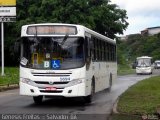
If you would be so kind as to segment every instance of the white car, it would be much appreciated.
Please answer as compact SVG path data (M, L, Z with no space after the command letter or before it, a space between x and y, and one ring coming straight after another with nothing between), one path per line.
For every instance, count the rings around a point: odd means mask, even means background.
M156 60L154 63L154 68L156 69L160 69L160 60Z

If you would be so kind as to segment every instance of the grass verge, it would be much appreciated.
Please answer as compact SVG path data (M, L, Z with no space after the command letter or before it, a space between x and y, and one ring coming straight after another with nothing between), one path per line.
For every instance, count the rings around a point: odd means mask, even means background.
M126 65L118 65L118 75L122 75L135 74L135 69L132 69L130 66Z
M117 107L117 109L120 114L113 114L111 120L124 120L140 120L142 115L145 116L143 115L147 116L146 115L153 118L153 117L157 118L156 117L158 111L160 115L160 76L154 76L156 77L152 77L139 82L136 84L132 86L125 92L120 96L119 101ZM147 119L150 120L152 119Z
M5 67L4 70L5 76L1 76L0 74L0 86L4 85L13 84L18 84L19 80L19 68L17 67Z
M111 118L108 120L142 120L140 116L134 115L129 115L117 114L113 114Z

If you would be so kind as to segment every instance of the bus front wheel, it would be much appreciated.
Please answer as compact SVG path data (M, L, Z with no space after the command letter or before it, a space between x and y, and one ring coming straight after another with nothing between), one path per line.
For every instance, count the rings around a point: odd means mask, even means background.
M36 104L38 104L42 103L43 96L34 96L33 99Z
M110 74L109 82L109 86L108 90L110 93L112 86L112 74Z
M94 79L91 84L91 94L87 96L84 97L85 102L87 103L91 103L93 98L94 92L95 94L95 88Z

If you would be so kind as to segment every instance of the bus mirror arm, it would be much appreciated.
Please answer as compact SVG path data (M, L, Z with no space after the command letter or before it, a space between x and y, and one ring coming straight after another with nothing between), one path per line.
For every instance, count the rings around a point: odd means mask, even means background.
M87 57L86 60L86 70L89 70L90 65L91 61L91 57Z
M19 52L20 46L20 40L18 38L14 44L14 52L17 53Z
M89 55L86 59L86 63L89 64L90 64L91 60L91 57Z

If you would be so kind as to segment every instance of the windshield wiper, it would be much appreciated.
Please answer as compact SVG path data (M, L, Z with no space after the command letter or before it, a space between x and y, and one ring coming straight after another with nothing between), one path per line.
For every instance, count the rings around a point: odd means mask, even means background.
M35 43L39 43L39 38L37 36L37 27L35 27L36 32L35 30L36 34L35 32L33 42Z
M62 46L63 46L69 36L70 35L66 34L63 40L60 44Z

